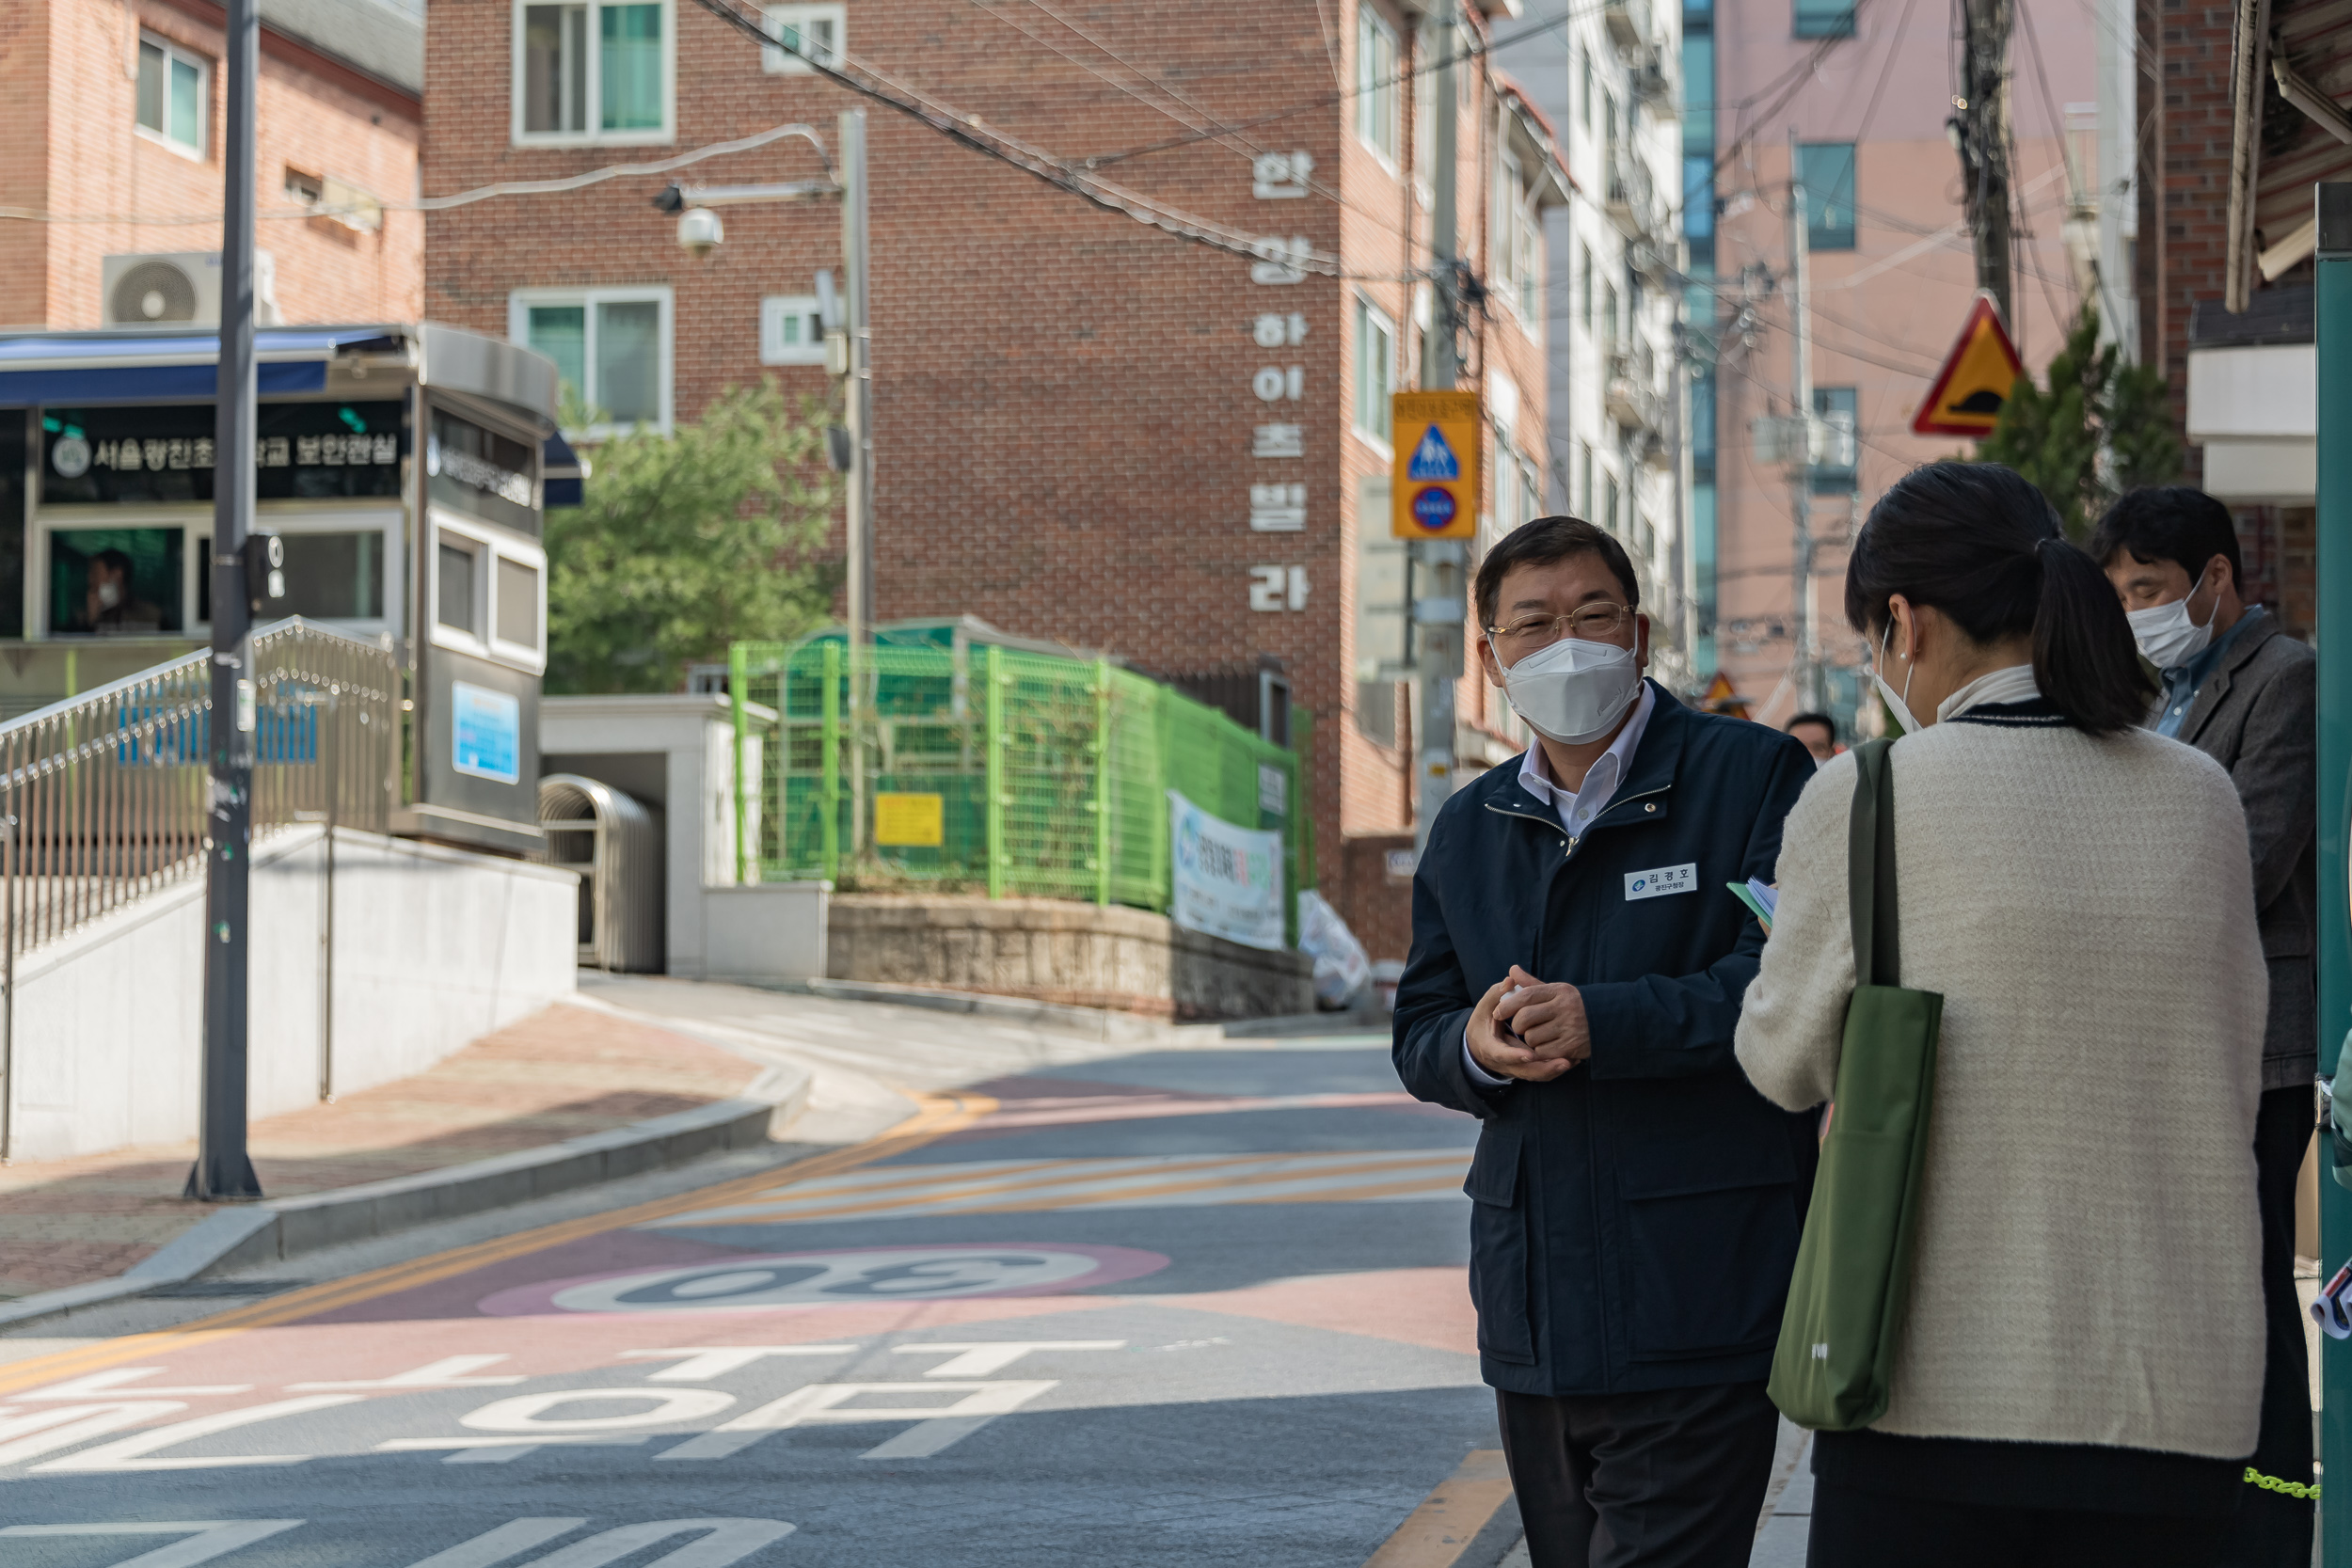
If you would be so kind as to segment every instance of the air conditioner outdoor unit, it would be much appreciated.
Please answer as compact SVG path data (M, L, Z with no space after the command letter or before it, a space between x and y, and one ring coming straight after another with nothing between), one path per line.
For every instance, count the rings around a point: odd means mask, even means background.
M108 325L217 325L220 315L221 271L219 252L174 252L108 255L102 260L102 320ZM269 250L256 250L256 325L274 325L280 320L276 301L274 258Z

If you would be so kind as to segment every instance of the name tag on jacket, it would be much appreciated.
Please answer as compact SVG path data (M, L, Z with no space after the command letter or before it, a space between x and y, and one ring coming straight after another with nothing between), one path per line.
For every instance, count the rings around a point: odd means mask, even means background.
M1680 865L1629 873L1625 876L1625 899L1630 901L1695 891L1698 885L1696 862Z

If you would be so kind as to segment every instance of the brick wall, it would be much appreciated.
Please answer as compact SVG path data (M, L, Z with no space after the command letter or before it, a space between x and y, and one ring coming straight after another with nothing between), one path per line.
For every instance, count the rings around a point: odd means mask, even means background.
M2162 85L2156 140L2162 155L2150 182L2159 207L2157 244L2152 246L2145 207L2140 239L2143 362L2158 365L2165 373L2176 432L2185 429L2188 332L2192 307L2198 300L2221 298L2226 272L2228 196L2233 129L2227 71L2232 57L2233 8L2225 0L2148 0L2142 10L2142 43L2154 35L2153 66ZM2201 450L2186 445L2184 479L2190 483L2201 483ZM2141 94L2149 91L2149 71L2145 64L2138 79Z
M219 151L225 122L219 8L204 0L19 0L0 9L0 202L75 220L0 225L0 322L84 328L102 325L102 258L139 251L208 251L219 248L222 177ZM278 36L265 34L260 84L257 148L261 245L274 254L280 310L290 323L415 320L421 308L423 223L414 213L389 213L373 234L299 214L282 194L287 167L345 181L384 200L407 199L415 194L421 125L414 99ZM206 153L194 157L136 131L136 51L142 32L167 40L209 62Z
M1247 135L1259 150L1311 153L1316 189L1303 200L1254 198L1249 146L1212 139L1104 165L1104 178L1258 234L1303 235L1356 276L1276 286L1250 282L1248 259L1177 240L993 162L884 106L869 105L878 612L882 619L973 612L1012 631L1109 651L1171 674L1283 657L1313 724L1312 786L1321 880L1336 880L1347 831L1409 823L1395 759L1356 733L1353 613L1357 538L1359 488L1389 457L1352 433L1353 306L1360 293L1409 334L1407 224L1426 230L1404 182L1354 137L1351 105L1327 101L1354 70L1356 9L1307 0L1216 0L1185 8L1119 0L1088 10L1083 37L1033 11L1020 23L959 0L850 9L847 51L1030 144L1067 156L1136 147L1294 105L1300 110ZM840 261L831 206L728 207L725 244L699 261L675 245L673 220L647 206L667 178L637 176L555 197L483 203L431 218L426 309L433 316L503 335L515 289L666 284L675 297L675 408L689 420L723 389L771 374L790 392L827 395L821 369L759 365L755 319L762 294L809 293L812 271ZM501 180L545 178L675 152L795 120L827 136L851 95L813 75L764 74L751 41L691 4L676 7L678 105L674 143L660 149L516 147L511 132L509 0L436 0L429 34L423 184L434 195ZM808 178L820 167L806 143L787 140L693 167L695 183ZM1480 93L1463 94L1460 231L1483 244L1486 144ZM1250 531L1251 483L1304 483L1309 525L1300 534ZM1304 567L1310 590L1302 610L1252 611L1250 570L1257 566ZM1541 350L1513 325L1507 354L1524 395L1520 430L1541 439ZM1272 421L1304 425L1303 459L1253 460L1252 428ZM1305 319L1303 343L1260 348L1250 325L1263 311ZM1302 369L1305 398L1262 403L1251 388L1257 371Z

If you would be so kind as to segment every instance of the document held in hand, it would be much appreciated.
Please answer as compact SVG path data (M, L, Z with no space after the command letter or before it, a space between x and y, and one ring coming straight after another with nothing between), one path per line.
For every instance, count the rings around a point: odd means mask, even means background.
M1758 879L1751 878L1743 884L1727 882L1725 886L1749 908L1769 934L1777 904L1777 890Z

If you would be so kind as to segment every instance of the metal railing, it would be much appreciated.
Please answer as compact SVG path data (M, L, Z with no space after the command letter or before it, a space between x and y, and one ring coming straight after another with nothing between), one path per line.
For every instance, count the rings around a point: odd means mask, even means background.
M200 877L208 847L210 654L199 651L0 724L0 1159L8 1158L12 1140L14 1001L18 960L156 891ZM402 674L389 642L362 640L290 619L253 635L255 717L252 822L256 841L300 821L349 827L388 832L400 784Z

